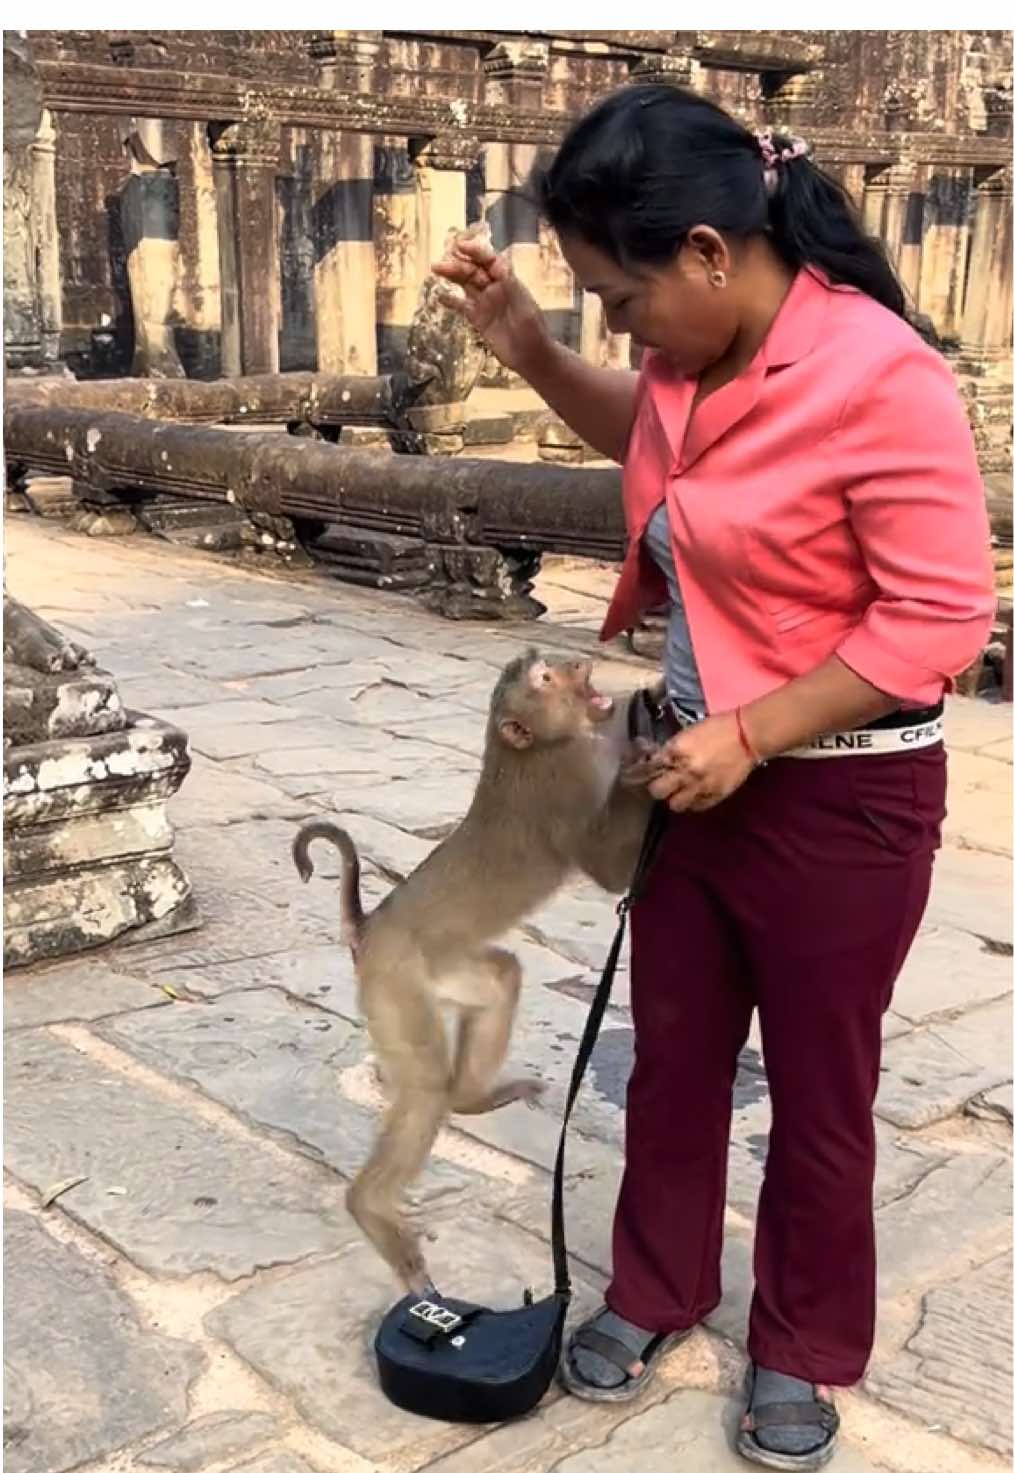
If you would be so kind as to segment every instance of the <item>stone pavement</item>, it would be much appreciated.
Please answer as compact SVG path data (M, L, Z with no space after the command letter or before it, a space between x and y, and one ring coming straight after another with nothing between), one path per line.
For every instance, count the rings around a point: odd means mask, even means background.
M608 1409L553 1394L533 1417L499 1429L458 1428L406 1417L385 1403L374 1385L368 1338L394 1287L345 1217L341 1184L364 1154L378 1104L346 956L336 940L334 865L325 858L312 885L300 886L287 852L295 822L331 809L344 813L366 857L365 890L373 901L457 819L470 796L489 688L504 659L535 636L545 646L589 650L612 573L583 563L554 563L540 582L551 612L536 630L449 625L394 597L235 567L149 540L87 541L50 522L8 518L9 590L98 654L130 705L174 720L190 732L195 765L169 810L206 920L203 929L10 975L6 983L7 1320L4 1437L10 1473L146 1469L246 1473L620 1473L729 1473L749 1276L749 1235L766 1142L767 1094L757 1039L743 1052L731 1165L725 1300L709 1326L671 1356L640 1404ZM889 1016L878 1112L881 1314L877 1353L864 1388L841 1397L846 1428L840 1473L960 1473L1008 1466L1010 1431L1011 866L1009 708L955 700L950 714L953 784L948 834L928 915ZM576 884L533 918L516 939L529 978L514 1049L550 1083L540 1109L514 1108L445 1130L419 1193L436 1276L462 1294L517 1304L523 1285L548 1288L548 1176L564 1082L614 920L610 901ZM609 1271L609 1212L619 1176L623 1091L632 1046L626 979L623 975L576 1118L567 1194L580 1310L596 1301ZM644 677L645 666L606 652L601 684L618 689Z

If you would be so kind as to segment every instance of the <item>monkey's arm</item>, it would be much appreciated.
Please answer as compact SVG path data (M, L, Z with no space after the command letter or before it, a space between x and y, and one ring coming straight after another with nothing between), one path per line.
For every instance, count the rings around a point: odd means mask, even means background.
M631 882L653 802L646 787L626 788L617 777L605 806L582 835L578 843L575 861L578 867L606 891L617 894L625 892Z

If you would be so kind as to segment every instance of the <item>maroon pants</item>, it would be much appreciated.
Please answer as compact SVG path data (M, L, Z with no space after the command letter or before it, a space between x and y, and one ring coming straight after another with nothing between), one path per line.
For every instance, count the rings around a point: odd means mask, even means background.
M671 816L641 899L633 908L631 980L636 1056L628 1090L626 1165L614 1226L614 1275L606 1300L613 1310L644 1328L667 1332L688 1327L712 1312L720 1298L720 1263L733 1083L754 1007L758 1009L772 1110L772 1127L756 1231L749 1353L759 1365L816 1382L847 1386L861 1379L872 1347L875 1315L875 1248L872 1203L875 1151L872 1108L878 1083L882 1014L924 911L944 807L946 761L942 745L911 753L812 760L780 759L756 771L739 791L708 813Z

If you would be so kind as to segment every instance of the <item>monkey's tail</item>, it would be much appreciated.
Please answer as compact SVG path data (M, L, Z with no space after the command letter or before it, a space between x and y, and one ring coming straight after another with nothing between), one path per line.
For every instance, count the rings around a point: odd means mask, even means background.
M342 869L339 891L342 938L355 956L360 946L365 918L360 895L360 863L357 849L350 835L334 823L324 820L313 820L303 825L295 836L292 847L293 860L303 882L308 882L315 870L309 855L309 846L315 839L324 839L338 848L342 860Z

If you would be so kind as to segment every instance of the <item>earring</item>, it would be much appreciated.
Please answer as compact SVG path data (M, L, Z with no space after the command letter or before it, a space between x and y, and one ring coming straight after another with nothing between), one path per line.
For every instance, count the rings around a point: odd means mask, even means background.
M710 273L709 279L712 285L718 288L724 288L727 283L727 278L725 272L720 270L716 270Z

